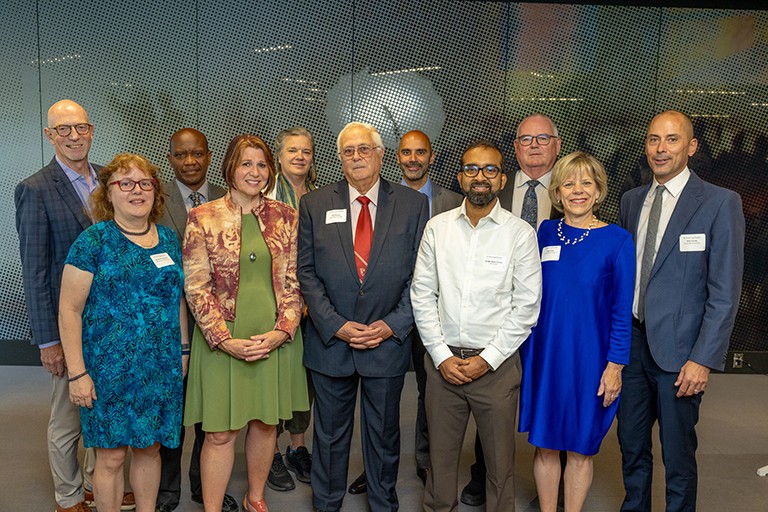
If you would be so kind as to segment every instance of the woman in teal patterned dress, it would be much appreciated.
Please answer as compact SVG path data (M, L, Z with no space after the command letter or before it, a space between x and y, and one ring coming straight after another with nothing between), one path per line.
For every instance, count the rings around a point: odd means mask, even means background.
M208 202L190 211L183 247L186 297L197 324L193 338L184 422L186 426L201 422L206 435L201 455L201 469L204 507L207 512L220 512L234 462L236 437L241 429L246 428L245 451L248 473L248 489L242 502L245 512L267 512L264 489L275 446L275 425L281 420L292 418L293 411L308 410L306 375L302 362L303 344L298 328L303 306L296 273L297 241L297 213L285 204L263 196L275 185L275 168L271 152L262 139L252 135L240 135L230 142L222 164L223 177L230 189L224 198Z
M130 480L139 512L154 511L160 476L159 446L178 447L182 402L182 381L188 355L182 356L182 344L187 343L186 308L182 295L183 280L180 249L175 234L169 229L154 223L162 216L164 197L157 178L157 168L139 155L121 154L99 172L99 186L92 196L93 216L100 221L83 232L71 247L63 273L59 317L61 337L66 359L71 400L80 407L83 438L86 447L96 447L96 463L93 480L96 505L100 512L119 512L123 494L123 467L128 449L132 449Z

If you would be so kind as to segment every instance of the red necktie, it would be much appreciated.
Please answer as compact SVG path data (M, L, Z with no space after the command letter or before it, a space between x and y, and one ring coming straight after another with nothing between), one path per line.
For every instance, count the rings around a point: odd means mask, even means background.
M370 213L368 205L371 201L367 196L358 196L356 200L360 202L362 206L358 219L355 234L354 250L356 267L358 272L358 276L361 282L363 281L368 263L370 252L373 231Z

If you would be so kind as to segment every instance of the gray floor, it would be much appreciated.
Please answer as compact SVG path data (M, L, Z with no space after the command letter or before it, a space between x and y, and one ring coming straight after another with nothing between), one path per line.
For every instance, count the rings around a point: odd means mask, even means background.
M768 510L768 478L757 477L755 469L768 463L768 377L760 375L714 375L705 398L699 428L699 512L745 511L764 512ZM45 431L48 415L49 378L41 367L0 366L0 438L5 439L0 450L0 510L50 511L55 508L45 446ZM402 405L402 458L398 487L401 511L420 511L423 487L415 475L412 434L414 421L415 387L413 375L408 374ZM606 438L601 453L596 457L594 482L585 509L589 511L617 511L623 497L620 472L620 458L614 430ZM531 466L532 450L523 435L517 434L517 508L524 512L535 493ZM266 499L272 511L312 511L310 486L298 483L296 490L286 493L267 491ZM246 488L245 469L241 442L230 487L231 494L241 498ZM657 462L655 474L654 501L657 510L663 510L663 467ZM471 424L462 459L462 482L468 475L472 456L470 439L475 433ZM348 495L342 509L347 512L368 510L365 497ZM350 481L362 468L358 438L356 434L350 464ZM179 512L201 512L203 507L189 501L189 491L185 481ZM460 512L481 511L484 507L472 508L461 505ZM189 455L188 445L183 463L186 469ZM280 445L283 450L287 439L282 439Z

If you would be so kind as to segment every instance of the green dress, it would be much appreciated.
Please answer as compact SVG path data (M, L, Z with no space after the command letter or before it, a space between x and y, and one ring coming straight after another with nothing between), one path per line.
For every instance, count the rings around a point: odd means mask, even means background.
M183 422L187 426L202 422L204 431L215 432L242 429L250 420L257 419L274 426L279 420L290 419L295 411L305 411L309 409L306 374L303 364L303 342L299 328L293 340L272 351L267 359L248 362L233 357L221 350L211 350L200 329L196 327L192 342L187 394ZM240 254L240 278L236 303L235 322L226 322L233 337L243 339L272 330L275 324L277 309L272 283L271 256L256 219L252 214L244 214L242 220L242 238ZM251 261L251 253L256 255L255 261Z

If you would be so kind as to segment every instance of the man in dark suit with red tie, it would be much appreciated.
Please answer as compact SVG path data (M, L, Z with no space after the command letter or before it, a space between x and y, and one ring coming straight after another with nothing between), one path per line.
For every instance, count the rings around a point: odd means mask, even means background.
M358 385L361 391L361 427L364 465L368 476L368 500L372 512L395 511L399 507L395 487L398 471L400 446L399 403L405 375L409 365L413 324L409 290L416 255L424 226L429 216L427 199L423 194L379 178L384 150L380 135L372 125L354 122L348 124L339 134L337 145L345 179L313 191L302 198L300 205L298 275L311 320L307 326L304 361L312 376L316 391L314 421L312 480L313 504L317 511L335 511L341 508L346 489L349 453Z

